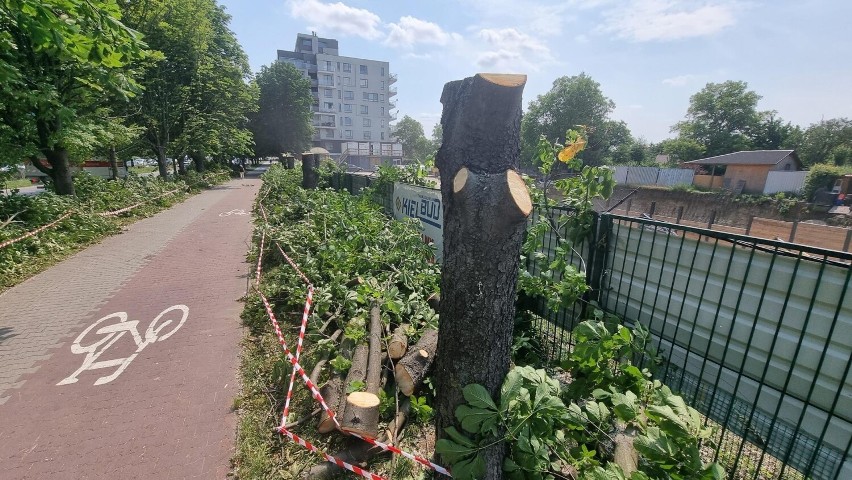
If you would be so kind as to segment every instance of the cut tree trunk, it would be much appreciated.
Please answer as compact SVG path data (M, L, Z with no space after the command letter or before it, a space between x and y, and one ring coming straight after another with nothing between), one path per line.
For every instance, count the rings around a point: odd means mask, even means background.
M344 378L340 375L336 374L319 390L329 408L339 417L341 411L341 407L346 403L342 400L345 398ZM321 414L317 429L319 433L328 433L335 430L336 426L334 422L324 410Z
M440 301L440 293L435 292L437 293L434 293L428 297L427 302L430 307L437 312L439 311Z
M305 189L316 189L319 181L319 174L318 170L320 162L320 155L316 154L302 154L302 170L303 174L302 187Z
M444 211L444 251L439 312L441 322L435 369L432 377L436 387L436 437L441 439L445 428L454 425L456 408L464 402L462 387L474 383L483 385L492 397L496 398L509 367L520 251L526 220L532 208L531 199L519 174L521 103L526 75L479 74L473 77L445 84L441 99L444 109L441 121L444 137L436 159L441 176L441 188ZM485 479L502 479L502 467L506 449L505 444L499 443L484 449Z
M347 395L346 406L343 415L340 421L342 430L348 432L354 433L365 437L374 438L378 437L379 405L380 401L379 397L373 393L365 392L354 392Z
M638 453L634 446L634 441L639 433L635 427L629 426L619 425L619 432L614 437L614 449L613 460L623 471L628 478L634 472L638 470Z
M395 329L388 344L387 350L389 358L395 361L398 360L404 356L407 350L408 342L408 338L406 332L409 327L408 324L402 324Z
M438 331L431 329L427 329L423 333L420 339L395 366L395 379L400 392L407 396L411 396L426 376L430 367L435 359L437 348L439 335Z

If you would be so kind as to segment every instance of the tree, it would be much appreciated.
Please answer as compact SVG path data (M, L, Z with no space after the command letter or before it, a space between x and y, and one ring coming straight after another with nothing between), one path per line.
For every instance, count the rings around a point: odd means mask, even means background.
M802 135L801 143L798 149L798 153L803 163L808 166L819 163L828 163L836 165L852 165L852 120L845 118L836 118L819 122L808 127Z
M657 144L657 151L663 154L669 155L674 162L685 162L703 158L705 150L704 146L694 140L685 138L677 137L679 138L667 139Z
M431 143L431 148L434 156L438 150L443 142L443 129L440 123L436 123L432 130Z
M432 146L425 136L422 125L416 120L406 115L392 128L391 136L396 138L402 144L403 150L403 155L418 162L423 162L432 152Z
M268 66L262 67L255 80L259 91L259 109L251 118L250 126L255 138L255 156L280 156L284 152L301 153L310 145L310 139L313 132L311 106L313 102L310 91L310 80L291 64L284 62L275 62Z
M753 139L762 116L757 112L757 104L761 96L749 90L746 81L727 81L723 83L709 83L700 91L690 97L690 103L685 120L672 127L672 131L678 133L680 138L692 140L705 148L704 155L710 157L750 149L754 144Z
M550 141L564 142L565 132L580 125L584 125L588 136L588 146L582 154L584 162L590 165L598 165L602 163L607 154L623 143L629 143L630 134L625 124L609 120L609 115L615 108L614 102L602 94L600 84L584 73L570 77L565 76L554 80L552 89L531 102L522 122L521 140L522 144L522 164L533 164L539 139L542 134Z
M140 91L129 64L146 57L145 45L136 32L121 23L119 8L114 0L4 0L0 5L0 24L3 28L0 37L0 78L0 126L0 142L17 146L15 150L28 156L35 166L51 178L58 194L74 195L70 166L69 145L87 138L91 143L85 148L95 148L100 141L96 136L85 137L79 134L109 122L100 112L115 99L125 100ZM39 157L46 158L47 165L42 164Z

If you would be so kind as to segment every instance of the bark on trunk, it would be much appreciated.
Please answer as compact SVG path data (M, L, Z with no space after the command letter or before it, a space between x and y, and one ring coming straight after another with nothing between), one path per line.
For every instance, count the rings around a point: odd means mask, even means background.
M161 178L166 178L168 175L168 168L166 156L165 151L165 147L161 145L157 147L157 158L158 168L159 174Z
M320 390L320 392L329 408L339 417L341 413L341 408L344 404L343 398L345 398L344 379L342 375L334 374ZM334 430L336 426L334 422L324 410L321 414L317 429L319 433L328 433Z
M382 354L382 325L380 315L380 308L376 305L372 305L370 312L369 349L367 372L366 375L366 391L377 396L381 388L382 366L383 355Z
M463 402L462 387L473 383L482 384L495 399L509 367L520 249L526 218L531 210L531 199L517 171L520 151L521 98L526 79L524 75L479 74L475 76L446 84L441 99L444 109L441 121L444 137L436 159L441 175L441 187L444 210L444 255L439 312L441 319L434 378L436 389L436 416L437 438L443 438L443 429L454 424L456 407ZM484 451L487 479L501 479L505 444L497 444Z
M51 166L49 174L53 182L57 194L62 195L75 195L75 191L68 158L68 153L66 149L60 147L52 150L43 150L46 159Z
M109 149L108 156L110 167L112 179L118 180L119 176L117 161L116 154L116 150L114 145L111 145Z
M302 187L305 189L316 189L319 181L319 174L318 170L320 161L320 155L314 154L302 154L302 168L303 174Z
M435 359L438 344L439 332L430 328L429 330L424 331L420 339L399 362L395 365L395 379L400 392L407 396L411 396L424 379Z
M205 171L205 160L204 156L196 154L191 156L194 163L195 170L200 173Z

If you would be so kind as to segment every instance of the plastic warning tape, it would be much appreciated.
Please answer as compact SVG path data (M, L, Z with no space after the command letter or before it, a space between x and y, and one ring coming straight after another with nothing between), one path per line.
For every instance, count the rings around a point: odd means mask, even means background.
M282 434L287 436L296 443L313 452L318 454L327 460L343 468L363 477L373 480L385 480L385 478L367 471L355 465L350 464L330 455L327 454L316 447L309 442L294 434L284 427L280 427L276 430Z
M298 361L302 350L305 333L313 298L314 289L313 285L309 285L305 305L303 311L302 320L300 328L295 357L296 361ZM282 427L286 427L286 422L289 412L289 408L291 400L293 388L295 381L295 376L297 372L295 366L292 370L281 423Z
M256 269L256 276L255 285L259 287L261 279L262 258L263 256L265 237L265 230L263 230L259 247L257 264Z
M75 212L69 211L57 219L52 222L42 226L36 229L16 238L8 240L0 244L0 249L4 248L16 243L25 239L33 236L43 231L56 225L65 219L71 216Z

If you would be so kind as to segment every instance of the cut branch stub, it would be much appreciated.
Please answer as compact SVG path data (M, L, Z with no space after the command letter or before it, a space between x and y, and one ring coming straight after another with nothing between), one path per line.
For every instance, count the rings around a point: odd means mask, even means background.
M431 329L427 329L423 333L419 341L395 366L395 379L400 392L407 396L411 396L426 376L430 367L435 359L437 347L438 335L438 331Z
M402 324L395 329L388 343L387 351L390 359L397 360L403 357L407 351L408 343L408 338L406 332L408 328L408 324Z

